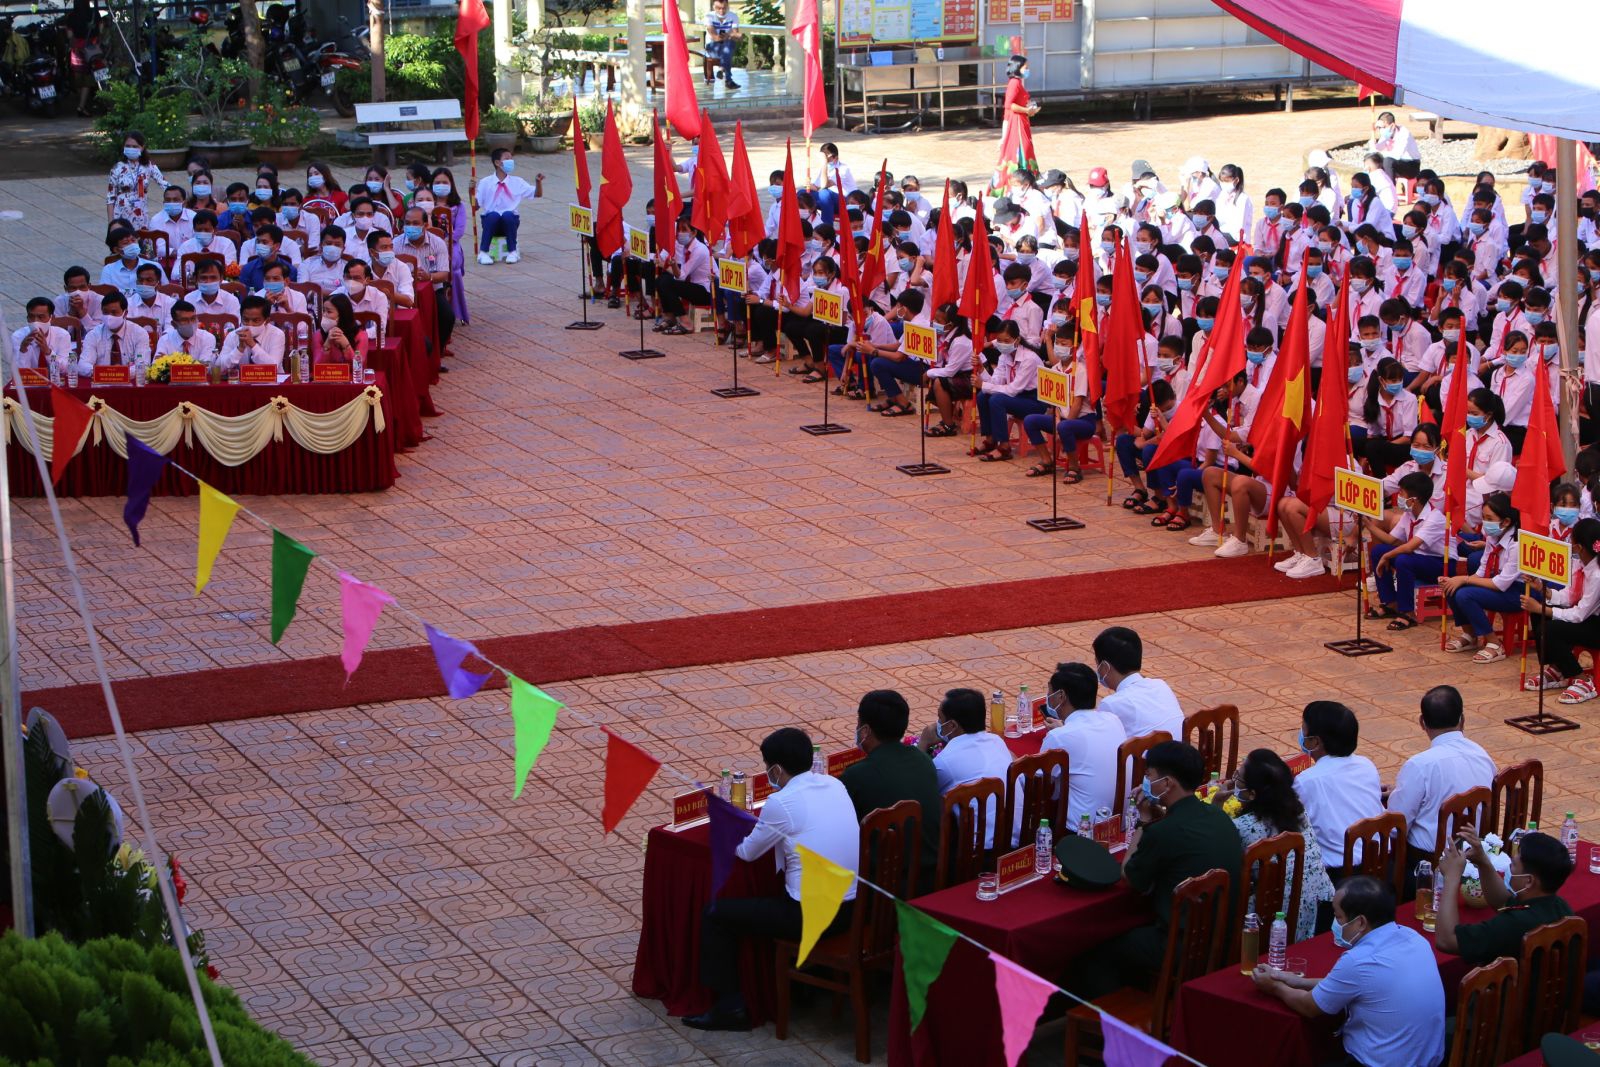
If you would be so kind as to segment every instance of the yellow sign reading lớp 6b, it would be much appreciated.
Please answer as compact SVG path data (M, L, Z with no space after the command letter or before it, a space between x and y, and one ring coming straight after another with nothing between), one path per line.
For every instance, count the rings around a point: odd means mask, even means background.
M1561 585L1570 585L1572 571L1571 548L1567 541L1534 534L1520 530L1517 536L1519 552L1519 571L1525 576Z
M1335 506L1343 510L1377 519L1383 518L1383 493L1381 480L1341 467L1334 470Z
M937 333L930 327L909 322L905 324L902 339L902 349L907 356L931 364L937 360Z
M579 235L592 237L594 233L593 224L593 210L577 205L569 205L569 230Z

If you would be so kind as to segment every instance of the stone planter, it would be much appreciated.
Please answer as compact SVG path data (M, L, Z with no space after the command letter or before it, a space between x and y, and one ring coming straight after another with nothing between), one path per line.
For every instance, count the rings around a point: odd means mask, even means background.
M174 171L185 167L190 149L186 146L182 148L161 150L155 149L148 149L148 155L151 163L159 168L164 172Z
M485 142L487 150L491 153L496 150L502 148L514 150L516 146L517 134L513 132L509 133L494 133L484 132L479 134Z
M189 151L195 155L204 157L212 168L241 164L250 146L250 142L247 138L217 142L192 141L189 146Z
M280 171L294 167L304 155L307 150L305 146L274 147L252 146L258 162L272 165Z
M557 135L539 136L530 136L528 140L531 151L535 153L554 153L560 151L561 145L561 137Z

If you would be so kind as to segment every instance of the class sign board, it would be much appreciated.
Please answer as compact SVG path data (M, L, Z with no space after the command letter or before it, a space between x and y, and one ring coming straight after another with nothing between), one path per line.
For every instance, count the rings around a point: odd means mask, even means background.
M745 293L747 289L747 266L745 262L737 259L718 259L718 286L723 290L738 293Z
M837 295L820 289L813 292L812 314L817 321L834 326L843 326L843 299Z
M1519 571L1525 576L1564 586L1570 583L1572 566L1570 545L1566 541L1534 534L1524 531L1518 531Z
M1334 470L1335 505L1342 510L1377 519L1383 518L1383 493L1381 480L1343 467Z
M649 236L647 231L628 227L628 248L630 257L641 260L647 260L650 256Z
M1039 401L1064 411L1070 408L1072 399L1071 392L1071 376L1066 372L1042 368L1038 371L1037 396Z
M593 224L593 210L577 205L569 205L569 229L578 235L592 237L594 233Z
M937 360L937 333L930 327L909 322L905 324L902 339L902 349L908 357L931 364Z

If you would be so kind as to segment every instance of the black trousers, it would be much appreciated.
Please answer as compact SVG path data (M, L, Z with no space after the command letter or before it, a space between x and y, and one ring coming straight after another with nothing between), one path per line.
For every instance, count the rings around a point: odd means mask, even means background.
M767 303L749 305L750 339L752 343L760 342L766 350L771 351L777 349L777 310Z
M448 346L456 324L456 317L451 305L449 297L443 286L434 288L434 296L438 329L441 346Z
M824 367L829 345L844 344L848 333L844 327L834 327L806 315L790 315L783 318L782 333L791 340L797 349L806 353L811 363Z
M1529 620L1536 650L1542 641L1544 650L1543 661L1558 670L1565 678L1573 678L1582 673L1582 667L1573 650L1577 648L1600 648L1600 617L1595 616L1576 622L1548 619L1541 615L1531 615Z
M1520 455L1526 435L1527 429L1525 425L1515 426L1507 424L1502 426L1503 430L1510 442L1515 453Z
M702 984L719 994L740 992L739 955L740 939L744 937L797 940L802 933L802 914L800 902L786 895L781 897L758 897L717 900L704 909L701 933L700 971ZM830 936L845 929L851 920L855 901L846 901L823 936Z
M1369 433L1365 445L1364 457L1367 461L1374 477L1383 477L1391 470L1405 463L1410 457L1410 442L1397 443Z
M1066 988L1084 999L1095 999L1127 986L1150 989L1164 957L1167 934L1165 928L1151 924L1127 932L1080 956L1073 964L1072 975Z
M664 313L675 316L686 315L686 305L709 307L712 301L711 294L707 287L696 283L689 283L670 275L664 274L658 277L656 284L660 303Z

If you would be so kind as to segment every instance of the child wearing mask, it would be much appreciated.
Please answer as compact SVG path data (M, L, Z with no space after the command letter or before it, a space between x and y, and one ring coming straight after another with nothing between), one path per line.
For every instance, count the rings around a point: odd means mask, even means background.
M1502 339L1503 354L1499 368L1495 370L1490 382L1490 389L1499 399L1504 409L1503 429L1515 452L1520 453L1533 401L1533 391L1538 385L1540 368L1527 366L1530 346L1529 338L1521 332L1511 330Z
M1592 673L1583 671L1573 650L1579 647L1600 647L1600 620L1595 617L1600 608L1600 519L1581 519L1571 534L1578 568L1570 585L1546 595L1543 589L1531 588L1521 596L1521 608L1528 613L1535 641L1543 640L1547 665L1540 674L1528 677L1523 687L1526 691L1565 689L1558 700L1565 705L1591 701L1598 695Z
M1418 584L1433 584L1440 578L1444 564L1445 516L1430 503L1434 491L1433 480L1421 473L1412 473L1401 480L1399 505L1403 514L1390 530L1385 530L1381 522L1364 517L1362 521L1373 543L1370 548L1370 563L1377 585L1379 605L1368 608L1367 617L1371 619L1389 618L1388 630L1399 631L1415 627L1418 621L1415 612L1415 589Z
M533 185L515 174L516 163L511 149L499 148L492 153L494 171L479 182L477 196L482 226L478 259L479 265L491 265L494 261L488 252L495 237L504 237L506 251L505 262L515 264L520 258L517 247L517 235L521 220L518 208L521 200L542 197L543 173L537 174Z

